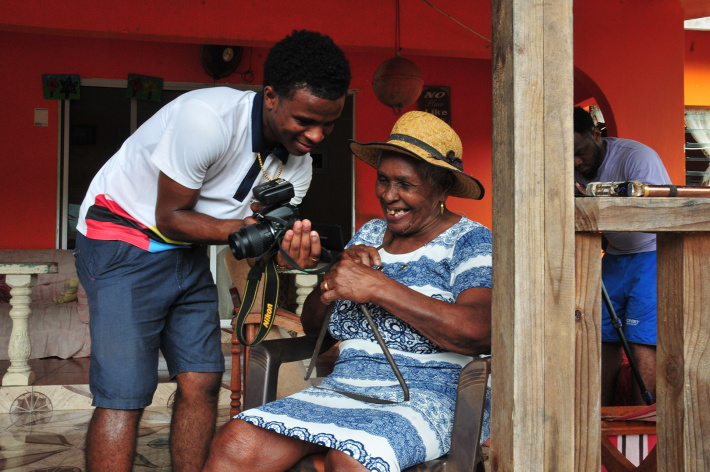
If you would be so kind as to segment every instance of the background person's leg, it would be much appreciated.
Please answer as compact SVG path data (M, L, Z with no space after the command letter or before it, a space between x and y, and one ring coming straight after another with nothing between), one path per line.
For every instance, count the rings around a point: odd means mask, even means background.
M650 393L654 402L656 401L656 347L642 344L631 343L630 348L645 387ZM634 382L634 403L637 405L646 405L637 382Z
M619 373L622 362L622 348L621 344L617 343L602 342L602 347L601 352L602 356L601 363L601 406L613 406L614 404L616 386Z
M94 410L88 429L85 452L87 472L128 472L132 470L135 452L138 427L143 410L117 410L98 408Z

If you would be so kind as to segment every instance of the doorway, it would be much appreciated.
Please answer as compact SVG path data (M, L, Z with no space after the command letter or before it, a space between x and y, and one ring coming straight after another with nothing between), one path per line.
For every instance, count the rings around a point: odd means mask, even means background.
M79 209L91 181L101 167L136 129L163 106L183 93L192 90L213 85L178 83L165 83L161 102L138 100L126 96L127 82L119 80L81 79L81 100L65 100L62 116L62 143L60 143L58 228L57 247L64 249L73 249L76 235L76 225ZM299 209L302 218L307 218L317 223L340 226L342 235L346 242L352 236L354 217L354 193L353 160L346 141L354 136L354 95L350 92L347 97L345 107L330 136L316 147L313 153L313 179L308 193ZM257 90L262 87L233 87L242 90Z

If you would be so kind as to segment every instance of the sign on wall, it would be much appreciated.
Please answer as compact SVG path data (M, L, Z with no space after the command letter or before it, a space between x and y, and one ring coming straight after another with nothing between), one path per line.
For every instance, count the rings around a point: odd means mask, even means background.
M80 99L80 79L79 75L67 75L45 74L42 75L43 93L43 97L46 99L65 100Z
M430 113L440 118L448 124L451 125L451 111L450 88L447 86L424 86L421 94L418 100L418 110Z
M162 102L163 79L158 77L153 77L136 74L129 74L127 84L127 92L126 96L129 98L134 98L138 99L158 102Z

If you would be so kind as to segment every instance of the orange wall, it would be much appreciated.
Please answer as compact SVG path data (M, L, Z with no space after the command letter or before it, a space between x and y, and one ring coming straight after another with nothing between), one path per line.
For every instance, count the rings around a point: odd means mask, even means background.
M407 56L421 68L426 85L446 85L450 87L451 97L451 125L462 138L464 168L466 172L478 178L487 190L481 201L452 198L447 201L447 207L453 211L463 213L469 218L491 227L492 211L491 188L491 136L492 132L491 115L491 63L487 60L440 58ZM363 62L357 61L362 67L354 67L354 80L361 88L356 100L356 140L363 142L386 140L397 118L393 111L377 101L370 82L376 67L390 56L351 55L355 59L363 58ZM356 166L356 196L357 206L356 227L373 218L381 217L382 213L374 192L375 174L374 169L358 160ZM402 111L416 110L416 104Z
M685 31L685 104L691 106L701 106L710 107L710 31Z
M574 2L574 49L575 65L603 91L610 108L600 107L606 119L612 114L617 129L610 129L610 134L643 142L656 150L663 161L673 182L677 185L685 184L683 96L683 52L684 44L682 3L678 1L649 2L643 1L605 1L602 8L598 2ZM706 55L704 61L710 64L710 56Z
M12 85L1 89L8 111L2 114L0 130L0 205L4 221L0 235L0 248L52 248L55 243L57 194L58 101L42 99L41 74L77 74L84 78L126 79L128 72L160 77L169 82L207 82L209 78L199 64L199 45L104 39L98 39L0 32L0 62L6 65L0 72L3 83ZM478 202L450 199L449 207L490 226L491 216L490 186L491 120L490 98L491 94L490 62L485 60L407 56L420 64L426 84L451 86L453 124L463 139L465 169L477 176L489 191L483 201ZM356 96L356 140L385 140L397 117L376 99L370 83L373 73L379 64L391 56L348 52L353 72L352 88L359 90ZM366 166L358 164L356 177L357 225L381 213L374 197L374 172ZM252 62L256 84L261 83L261 67L267 50L256 48ZM37 127L32 124L34 108L49 108L49 127ZM223 80L240 84L240 77L234 74Z

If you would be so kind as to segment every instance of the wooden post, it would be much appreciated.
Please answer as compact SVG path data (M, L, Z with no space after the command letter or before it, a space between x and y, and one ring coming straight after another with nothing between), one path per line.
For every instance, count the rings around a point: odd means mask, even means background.
M573 105L572 0L493 0L493 232L494 236L492 402L491 470L496 471L547 470L574 471L574 348L575 344L573 162L572 142L573 138L572 109Z
M601 471L601 418L600 411L601 357L601 238L600 233L577 233L575 240L576 305L575 314L576 322L575 367L575 471Z
M658 336L657 359L658 435L658 465L660 471L693 471L710 470L710 433L707 428L710 423L710 367L710 262L710 232L658 234Z

